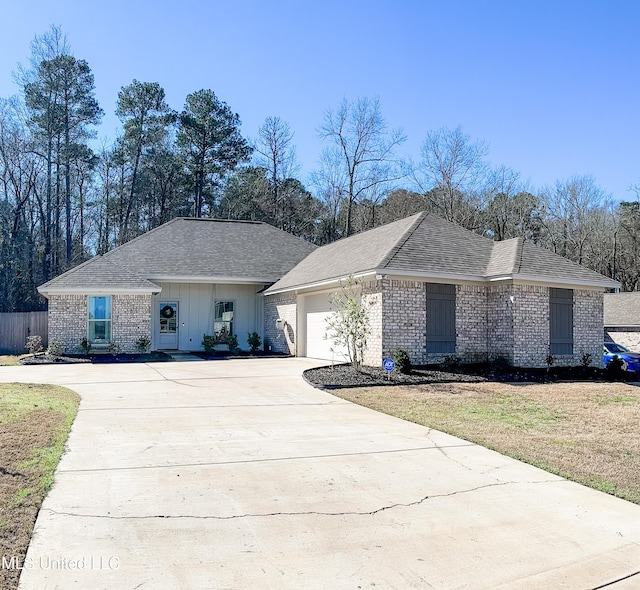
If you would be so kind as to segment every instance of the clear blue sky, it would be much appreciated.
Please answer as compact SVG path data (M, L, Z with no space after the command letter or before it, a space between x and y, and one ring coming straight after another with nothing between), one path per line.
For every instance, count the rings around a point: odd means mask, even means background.
M113 113L118 91L134 79L160 82L173 109L181 109L187 93L209 87L241 117L244 136L254 136L266 116L276 115L286 120L294 131L303 181L314 168L322 148L316 131L325 110L336 107L343 98L378 97L389 126L402 127L409 138L403 151L415 159L428 130L461 125L466 133L489 144L491 164L513 167L536 188L579 174L592 174L600 185L618 199L635 199L628 186L640 182L640 2L633 0L437 0L325 0L321 2L237 0L111 0L102 3L73 0L0 0L0 97L18 92L11 78L18 62L27 63L30 41L56 23L66 32L75 57L87 60L94 73L98 99L106 114L99 133L113 139L119 122Z

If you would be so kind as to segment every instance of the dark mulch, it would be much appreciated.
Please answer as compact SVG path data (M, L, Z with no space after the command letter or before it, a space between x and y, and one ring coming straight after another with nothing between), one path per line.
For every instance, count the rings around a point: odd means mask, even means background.
M638 380L638 376L630 373L617 374L593 367L553 367L549 370L543 369L502 368L498 370L488 365L464 365L455 369L446 369L440 366L426 366L413 368L409 376L393 370L390 375L382 368L365 367L359 372L349 364L344 364L310 369L304 372L304 377L310 384L330 389L384 385L414 385L434 383L450 383L454 382L469 383L489 381L508 382L533 382L540 383L564 381L629 381Z
M92 363L96 364L103 363L135 363L158 362L166 362L172 360L171 356L162 352L153 352L144 354L101 354L79 355L72 354L64 356L55 357L47 354L41 354L22 358L19 362L24 365L55 364Z
M25 365L61 364L86 363L91 362L89 358L83 358L67 356L54 356L46 354L36 354L38 355L28 356L20 359L18 363Z
M292 356L286 353L258 351L255 352L239 350L239 351L232 353L228 351L214 351L210 352L200 351L192 351L191 354L200 358L207 360L235 358L282 358Z
M141 354L127 354L123 353L119 354L99 354L90 356L91 362L95 364L102 363L136 363L159 362L168 362L173 360L171 356L165 353L156 351L156 352Z

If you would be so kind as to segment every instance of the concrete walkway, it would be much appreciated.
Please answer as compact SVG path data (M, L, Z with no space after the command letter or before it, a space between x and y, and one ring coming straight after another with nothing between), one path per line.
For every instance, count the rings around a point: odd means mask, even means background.
M314 362L304 359L236 360L190 363L1 367L0 380L63 384L81 393L82 403L52 489L39 515L20 586L22 590L59 588L124 589L406 589L411 588L628 590L640 587L640 507L599 493L461 440L345 402L305 384L299 374Z

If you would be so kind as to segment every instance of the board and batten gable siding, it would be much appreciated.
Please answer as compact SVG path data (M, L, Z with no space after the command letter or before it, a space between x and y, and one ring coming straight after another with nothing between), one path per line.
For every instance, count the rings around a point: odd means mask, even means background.
M178 302L178 350L198 351L203 350L202 343L203 335L213 335L215 301L230 301L234 303L233 329L238 338L238 346L244 350L248 349L247 337L249 333L256 331L263 339L263 297L257 294L263 286L252 284L244 285L236 284L183 283L155 281L162 289L161 293L153 296L152 313L154 340L154 348L158 348L159 336L159 321L160 303Z

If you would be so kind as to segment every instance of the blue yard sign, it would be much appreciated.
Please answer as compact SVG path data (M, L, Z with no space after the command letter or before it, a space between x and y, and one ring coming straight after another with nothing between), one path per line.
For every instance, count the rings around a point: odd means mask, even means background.
M392 358L385 358L383 362L383 367L385 371L390 372L394 370L395 368L395 364Z

